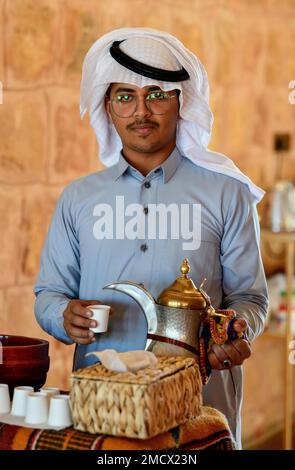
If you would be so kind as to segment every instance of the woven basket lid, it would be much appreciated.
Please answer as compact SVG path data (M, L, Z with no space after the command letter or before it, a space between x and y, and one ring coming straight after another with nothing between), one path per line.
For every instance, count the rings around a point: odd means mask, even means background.
M135 372L116 372L108 370L101 364L96 364L76 371L71 374L72 379L85 380L83 379L98 381L135 384L148 385L176 373L181 369L185 369L194 365L198 367L195 359L191 357L175 356L158 356L158 361L155 366L142 369Z

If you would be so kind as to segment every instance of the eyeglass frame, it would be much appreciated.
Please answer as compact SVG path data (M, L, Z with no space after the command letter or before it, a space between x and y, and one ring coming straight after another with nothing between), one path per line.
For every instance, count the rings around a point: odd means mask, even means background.
M155 90L148 93L144 99L146 108L153 114L156 115L162 115L166 114L167 111L161 114L155 113L152 112L149 107L147 97L152 94L155 93L163 93L168 96L169 96L169 100L175 97L179 97L179 93L178 95L177 90L175 95L169 95L169 93L165 91L159 91ZM108 100L109 101L113 111L116 115L118 117L119 117L123 119L131 117L136 111L138 106L138 103L136 95L135 96L136 105L134 110L130 115L126 116L121 116L116 113L113 107L113 105L114 97L112 100L109 95L105 95L105 96ZM131 92L126 92L125 95L126 95Z

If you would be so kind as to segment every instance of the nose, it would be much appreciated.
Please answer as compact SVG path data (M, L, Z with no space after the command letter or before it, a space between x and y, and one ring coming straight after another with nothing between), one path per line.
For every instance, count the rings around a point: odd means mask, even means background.
M147 105L146 100L144 96L138 97L137 95L136 102L136 109L134 113L134 117L141 117L149 116L152 114L148 108Z

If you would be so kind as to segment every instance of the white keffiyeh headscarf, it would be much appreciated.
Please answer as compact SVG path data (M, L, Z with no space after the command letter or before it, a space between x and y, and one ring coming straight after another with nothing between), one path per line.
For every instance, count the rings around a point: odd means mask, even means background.
M218 173L228 175L246 184L257 203L263 197L264 191L257 186L245 175L241 172L229 158L222 154L207 149L211 136L213 116L209 106L209 86L206 72L203 66L196 56L190 51L176 38L168 33L146 28L121 28L106 34L96 41L89 50L84 60L82 73L80 111L82 119L87 109L90 115L90 121L96 135L99 145L99 155L102 162L108 167L117 163L122 145L121 141L114 126L110 121L105 110L104 99L107 89L111 83L127 83L142 87L154 85L165 91L180 89L180 117L178 123L176 144L181 154L187 157L195 164ZM125 41L120 44L120 49L129 56L141 62L157 68L173 71L179 70L183 67L190 76L189 80L174 82L158 81L138 74L119 64L110 54L110 48L114 41Z

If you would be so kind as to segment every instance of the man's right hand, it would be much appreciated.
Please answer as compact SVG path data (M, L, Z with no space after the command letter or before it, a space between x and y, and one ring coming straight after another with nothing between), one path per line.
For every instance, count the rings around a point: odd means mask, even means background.
M96 327L98 323L94 320L91 320L92 312L85 307L96 304L101 304L102 302L95 300L88 300L72 299L68 304L63 314L64 320L64 327L68 335L75 343L82 344L89 344L95 341L94 333L88 328Z

